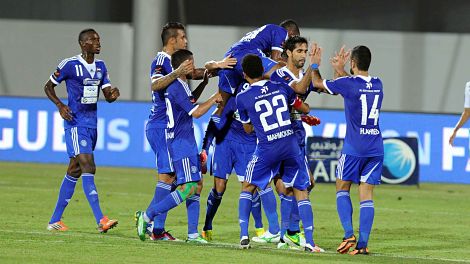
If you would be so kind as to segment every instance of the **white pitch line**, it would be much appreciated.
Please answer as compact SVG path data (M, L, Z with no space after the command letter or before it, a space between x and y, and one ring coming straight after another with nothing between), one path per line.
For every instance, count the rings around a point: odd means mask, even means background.
M430 257L409 256L383 253L373 253L369 256L374 257L374 256L400 259L417 260L443 261L461 263L470 263L470 260L460 259L454 259ZM84 233L63 232L37 231L22 231L0 230L0 232L9 233L36 234L34 235L51 235L81 237L95 238L100 234ZM191 244L191 246L205 247L226 248L241 250L238 244L219 242L211 242L208 244L203 244L199 245L195 244ZM272 247L262 246L264 245L255 244L256 246L251 250L265 250L279 252L280 250ZM106 236L106 239L113 239L129 241L137 241L137 238L113 236ZM185 243L184 240L170 242L166 241L147 243L150 244L159 244L163 243L168 244L176 243L180 244ZM281 250L288 254L306 254L301 251L291 250ZM109 245L106 241L86 241L89 243ZM9 241L24 242L36 242L36 241L20 239L16 240L11 238ZM55 243L66 242L62 240L57 241L37 241L41 243ZM333 251L329 251L322 253L316 253L319 254L336 255L337 253Z

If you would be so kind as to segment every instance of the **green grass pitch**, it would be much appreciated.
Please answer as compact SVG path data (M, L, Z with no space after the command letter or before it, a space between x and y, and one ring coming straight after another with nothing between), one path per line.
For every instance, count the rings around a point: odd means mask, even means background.
M182 242L141 242L136 235L133 216L135 209L145 209L153 195L156 180L154 170L143 169L98 167L96 178L103 213L119 220L119 226L105 234L99 234L96 230L96 225L79 181L72 199L64 214L63 220L71 229L66 233L51 233L45 229L56 202L58 190L67 165L16 163L1 162L0 169L0 263L222 263L408 263L441 263L470 262L470 205L469 201L470 185L423 184L418 188L414 186L396 186L382 185L375 189L375 204L376 212L369 247L372 254L368 256L352 256L335 254L335 250L342 237L342 230L336 212L334 184L318 184L310 196L315 216L315 242L326 250L326 254L310 254L302 252L279 250L273 245L258 245L253 242L253 249L241 251L237 246L239 241L238 210L238 197L240 186L235 177L231 179L214 222L215 241L207 246L189 245ZM177 238L184 239L186 234L186 210L183 204L169 213L166 226ZM207 195L212 185L212 178L207 175L201 201L200 224L204 221ZM351 191L355 208L354 219L355 231L358 226L358 210L357 187Z

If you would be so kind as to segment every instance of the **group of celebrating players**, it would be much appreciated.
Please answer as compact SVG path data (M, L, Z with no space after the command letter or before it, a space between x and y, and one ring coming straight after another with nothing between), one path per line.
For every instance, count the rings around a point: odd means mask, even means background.
M240 248L250 248L250 242L277 243L278 248L304 250L310 252L325 252L313 239L314 223L309 194L314 185L313 176L309 170L305 146L305 125L319 125L320 119L309 115L310 108L304 101L311 91L343 96L347 126L345 141L337 170L337 211L345 232L337 251L343 254L368 254L367 245L374 217L373 188L380 183L383 159L383 144L378 121L383 95L382 83L378 78L369 76L368 71L371 60L370 50L364 46L356 46L351 52L341 48L330 60L335 75L333 80L322 80L319 70L323 50L314 42L308 50L308 43L294 20L285 20L280 25L268 24L248 33L228 50L223 60L206 62L204 68L195 68L193 54L188 50L185 29L181 23L166 23L161 32L163 48L152 61L150 73L153 106L146 127L146 136L156 156L158 176L154 197L145 211L137 211L135 215L138 236L142 240L177 240L164 228L168 211L185 201L188 215L188 231L187 242L204 244L215 239L212 223L224 194L229 177L234 169L242 188L239 199ZM70 163L61 187L55 210L47 229L64 231L68 229L60 219L65 208L73 194L77 179L83 175L83 187L96 219L100 231L104 233L118 224L102 214L94 181L95 166L93 158L93 150L96 143L96 105L100 88L109 103L119 98L119 89L111 87L106 68L103 62L93 57L100 52L99 36L92 28L80 32L79 38L82 54L62 61L45 86L46 94L57 106L65 122L65 135ZM202 174L207 172L207 153L212 152L210 173L214 178L214 184L208 196L205 223L200 235L198 228L200 209L200 195L203 187ZM359 183L360 209L359 238L355 236L352 224L352 206L349 193L352 182ZM193 119L205 115L214 105L216 109L211 116L200 152L194 136ZM203 103L196 103L211 77L217 76L219 90ZM63 80L67 81L68 107L55 96L54 87ZM254 218L256 234L251 240L248 231L250 213ZM279 224L276 201L271 182L275 185L280 201L281 224ZM203 80L192 92L187 79ZM262 221L262 205L270 227L265 231ZM349 60L351 77L343 68ZM303 70L307 58L311 64Z

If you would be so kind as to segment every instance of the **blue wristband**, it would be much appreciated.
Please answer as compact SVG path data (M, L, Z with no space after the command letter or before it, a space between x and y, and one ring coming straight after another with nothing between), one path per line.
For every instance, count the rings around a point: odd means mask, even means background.
M313 70L317 70L319 67L319 65L315 63L313 64L311 64L312 71Z

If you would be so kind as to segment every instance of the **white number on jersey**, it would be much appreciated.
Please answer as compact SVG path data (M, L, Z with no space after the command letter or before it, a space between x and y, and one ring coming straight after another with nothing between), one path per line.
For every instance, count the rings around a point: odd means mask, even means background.
M76 75L77 77L82 76L83 76L83 72L82 65L75 65Z
M374 121L374 125L377 125L379 116L379 111L377 108L378 103L380 95L376 95L375 94L374 99L370 112L368 112L367 98L366 94L361 94L360 98L362 105L362 112L361 125L367 125L367 119L373 119Z
M291 124L291 119L283 120L282 113L288 111L287 104L284 95L277 95L272 98L271 102L265 99L255 102L255 108L256 112L262 111L261 106L263 104L267 111L260 113L260 120L264 131L267 132L273 129L287 125ZM276 109L276 115L277 123L268 124L266 118L273 114L273 106L280 106L280 107Z
M167 113L168 119L167 128L173 128L174 126L174 120L172 108L170 101L168 98L165 98L166 107L167 109Z
M266 26L266 25L264 26L259 28L253 31L247 33L240 41L241 42L245 42L250 41L258 35Z

